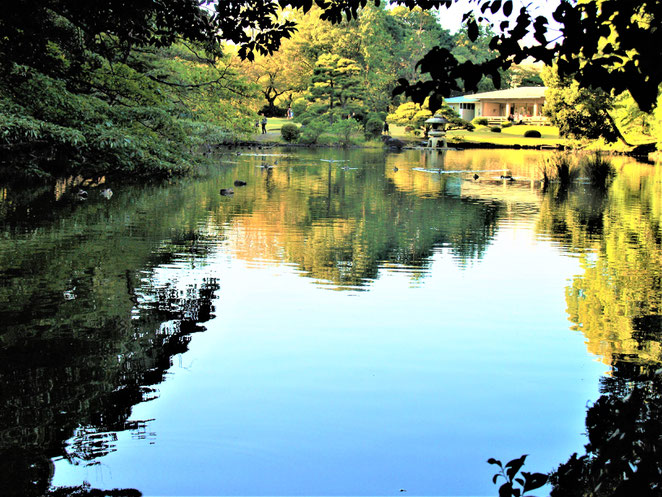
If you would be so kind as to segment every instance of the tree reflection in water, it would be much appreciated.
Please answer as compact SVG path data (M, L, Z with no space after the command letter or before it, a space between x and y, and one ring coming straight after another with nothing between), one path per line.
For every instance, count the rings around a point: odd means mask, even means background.
M601 397L587 410L586 425L589 442L584 455L575 454L552 474L553 496L658 496L662 494L662 314L662 240L660 222L660 206L651 200L662 198L660 183L653 177L634 182L622 175L608 192L592 190L586 196L568 190L555 194L550 192L542 202L549 214L541 216L541 230L566 241L569 246L581 253L584 274L576 277L567 291L566 299L571 320L586 337L588 349L611 367L611 375L601 379ZM646 191L641 202L627 202L641 192Z
M204 330L202 324L212 317L214 296L219 287L216 278L208 278L180 290L167 284L151 286L138 279L151 269L173 261L175 250L199 245L196 235L184 230L170 239L170 247L156 252L150 237L137 237L134 245L123 247L104 235L116 217L105 212L106 205L95 205L79 209L65 201L54 204L37 197L27 205L9 200L4 204L3 221L22 235L4 245L0 255L0 302L0 320L3 324L0 341L0 493L4 496L38 496L47 493L53 473L52 458L64 455L74 464L89 464L97 458L114 450L117 430L130 430L138 437L149 436L147 421L127 421L133 405L154 397L153 386L162 381L174 355L186 352L192 333ZM49 495L141 495L137 490L98 493L87 487L53 490ZM127 197L127 204L117 207L129 216L139 210L150 213L140 201ZM154 216L149 220L162 241L161 231L172 225L171 218ZM31 219L30 206L45 215L36 222ZM148 224L123 228L148 230ZM86 236L77 226L101 236ZM64 446L73 433L74 443ZM58 215L61 221L50 224Z
M1 427L0 484L5 495L42 495L48 487L53 470L51 458L62 454L74 464L88 464L114 450L117 431L129 430L137 437L148 437L148 420L128 421L133 405L155 398L152 386L162 382L174 356L187 350L192 333L205 330L202 324L212 317L214 297L219 285L215 278L209 278L199 286L190 286L184 291L166 287L156 288L149 303L142 302L139 319L112 319L85 336L79 336L64 328L53 327L47 331L49 338L39 340L39 349L35 350L28 341L4 349L0 369L0 381L3 386ZM75 440L68 446L62 445L72 432Z

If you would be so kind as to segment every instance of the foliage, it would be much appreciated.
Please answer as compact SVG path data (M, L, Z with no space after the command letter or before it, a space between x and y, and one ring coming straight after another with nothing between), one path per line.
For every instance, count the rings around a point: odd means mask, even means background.
M512 67L510 71L510 84L512 88L521 87L525 87L544 86L544 82L541 75L541 66L530 64L517 64Z
M104 490L93 488L87 482L82 485L74 487L59 487L48 491L43 497L141 497L143 494L139 491L135 489L120 489Z
M295 43L295 39L284 40L279 50L270 55L256 55L255 61L242 61L238 69L244 75L258 86L266 102L266 108L262 108L262 113L268 117L273 117L277 115L284 117L287 107L291 105L292 95L303 91L309 86L312 73L312 68L300 54ZM278 110L278 103L283 110L281 114Z
M547 86L545 105L543 111L553 124L559 127L561 135L572 138L587 138L592 139L603 138L609 142L613 142L622 137L609 113L613 107L611 96L598 88L584 88L567 76L563 77L559 75L558 66L551 68L546 68L543 72L543 77Z
M426 120L432 117L432 113L424 104L422 105L412 102L407 102L398 106L393 113L387 116L387 121L392 124L396 124L406 126L410 126L413 128L418 128L423 126L425 121Z
M496 484L500 477L506 481L499 487L499 497L522 497L527 491L538 489L547 483L548 475L540 473L530 473L522 471L520 477L517 476L523 466L527 455L522 455L520 458L514 459L503 465L500 461L493 458L488 459L488 463L499 467L500 471L493 476L493 483Z
M304 124L301 130L300 142L311 144L316 144L319 140L323 133L327 130L328 126L328 121L319 118L317 119L313 119Z
M367 138L373 138L378 136L382 133L383 129L383 120L378 118L372 117L365 123L365 134Z
M541 138L542 135L541 135L540 131L536 130L526 130L523 136L526 138Z
M468 24L464 24L460 30L454 37L452 47L447 47L452 55L460 64L467 65L482 64L498 55L490 46L490 41L495 35L490 26L478 26L477 34L473 40L469 34ZM458 78L455 83L457 92L463 93L484 92L496 90L506 87L511 74L503 69L499 69L497 73L499 77L495 80L482 75L473 88L469 86L465 80Z
M312 101L326 105L324 113L328 115L331 123L336 118L335 114L348 114L360 112L362 107L363 92L360 76L362 69L355 61L332 54L324 54L317 60L312 78L313 86L309 89Z
M294 124L290 123L282 124L281 131L281 135L286 142L293 142L297 141L300 135L300 131L298 127Z
M490 128L490 131L494 133L501 133L502 129L500 126L494 126Z
M489 123L488 119L483 117L477 117L472 120L472 123L477 126L481 125L483 126L487 126Z
M338 137L338 139L341 145L346 147L351 145L355 141L360 141L362 126L356 120L349 118L351 119L343 119L336 122L330 127L329 131Z
M3 174L44 175L86 171L98 174L129 173L155 177L190 171L203 159L196 153L207 140L228 141L249 129L241 105L252 98L252 88L241 80L217 48L205 43L210 34L204 26L206 16L197 6L142 4L123 9L111 2L72 8L72 1L60 0L46 4L29 1L23 2L0 22L0 33L11 34L11 39L0 35L0 59L3 63L0 73L0 146L4 154ZM169 13L153 21L148 21L161 8ZM17 15L27 8L32 9L25 19ZM178 43L179 38L188 38L188 43Z
M441 98L461 89L457 81L463 79L465 89L475 89L484 76L490 77L497 88L501 82L501 71L528 58L551 65L556 59L560 76L574 78L582 88L598 88L608 93L614 91L617 95L628 89L641 109L650 112L657 99L659 86L662 81L662 72L649 47L661 45L662 33L653 27L660 23L659 1L651 0L636 2L617 0L583 1L577 2L561 1L553 14L554 20L560 24L561 37L554 32L555 41L548 39L548 20L541 15L533 19L526 6L515 12L512 0L480 0L482 13L475 16L467 14L467 36L472 42L479 38L479 23L487 21L487 12L507 18L499 24L501 33L493 37L489 45L499 55L481 63L461 62L446 48L434 47L420 61L421 72L429 76L413 84L401 78L396 91L421 102L428 96L432 97L431 110L436 110L441 103ZM431 6L426 0L412 0L412 4ZM536 43L529 44L523 40L532 33ZM452 2L443 2L443 6L448 7Z

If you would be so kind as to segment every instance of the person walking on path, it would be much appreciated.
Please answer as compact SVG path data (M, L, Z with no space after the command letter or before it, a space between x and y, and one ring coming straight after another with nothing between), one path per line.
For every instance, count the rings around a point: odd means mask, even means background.
M264 115L261 121L262 130L262 134L266 134L267 132L266 128L267 122L267 117L265 116Z

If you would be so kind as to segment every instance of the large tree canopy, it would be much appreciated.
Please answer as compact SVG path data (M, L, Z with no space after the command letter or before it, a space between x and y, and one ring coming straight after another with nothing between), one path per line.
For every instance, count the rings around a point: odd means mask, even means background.
M529 58L549 64L557 60L561 76L572 75L582 86L599 88L619 94L627 89L643 111L649 111L654 107L662 77L662 68L656 48L662 45L662 31L659 27L662 14L662 4L657 0L562 0L552 16L560 27L560 33L549 33L549 20L542 16L533 17L525 6L516 11L512 0L468 0L477 6L482 15L477 17L467 14L468 34L472 40L478 39L480 23L493 24L498 33L492 40L490 46L499 53L494 59L478 63L467 61L459 62L447 48L434 47L419 62L420 71L430 77L414 83L401 79L398 90L420 102L427 96L432 96L430 105L433 110L442 104L440 97L449 96L453 90L458 90L458 80L463 80L465 89L475 88L483 76L489 76L499 88L500 71ZM254 10L248 9L244 15L273 11L277 6L300 8L307 12L315 3L324 11L322 18L338 23L344 18L356 18L360 9L369 3L380 4L380 0L255 0L244 2L220 2L216 4L217 20L223 18L226 9L239 3L250 5ZM282 36L288 36L293 27L290 23L274 24L270 17L255 16L254 25L263 36L254 35L250 40L238 40L242 45L243 55L250 58L252 50L272 50ZM425 9L446 8L459 0L392 0L388 3ZM523 41L531 34L536 42L529 45ZM490 22L490 16L500 21Z
M381 9L372 9L371 24L361 23L358 16L370 5L380 6L380 0L107 0L99 3L80 0L16 0L0 12L0 148L30 151L35 143L43 143L44 158L83 152L82 163L121 146L132 153L116 161L152 162L156 156L167 166L178 161L191 146L179 137L192 135L181 128L183 116L199 124L208 116L220 115L193 102L204 102L207 107L235 96L250 99L250 92L223 62L222 41L232 41L242 59L254 60L257 54L273 54L296 31L301 15L287 15L295 8L305 13L317 9L320 18L339 25L343 20L355 24L362 37L343 37L351 54L337 54L361 62L365 83L388 92L394 86L386 80L400 77L394 91L422 104L428 98L430 110L435 112L452 92L474 90L489 77L498 89L504 69L530 58L558 68L559 77L571 77L583 88L596 88L619 95L627 90L642 111L649 112L655 105L662 76L657 47L662 46L660 23L662 4L659 0L561 0L553 15L556 24L553 31L547 18L530 14L537 1L517 10L512 0L467 0L476 13L466 15L466 36L473 44L487 33L494 33L488 45L494 56L486 60L464 57L441 39L431 49L425 36L415 41L421 48L417 82L411 72L399 74L387 63L399 47L384 47L382 29L371 29L378 24L396 34L398 26ZM387 0L388 4L427 12L447 8L461 0ZM220 131L235 128L240 111L236 107L223 109L230 122L218 122ZM430 24L422 14L401 20ZM384 48L364 53L362 41ZM203 80L197 64L212 68ZM177 51L184 46L191 54L189 59L182 58ZM384 106L371 94L374 107ZM197 92L193 99L184 90ZM320 54L309 59L313 64Z
M478 37L480 23L493 24L498 33L491 41L491 48L499 53L494 59L477 63L468 61L460 62L444 47L433 48L419 62L420 71L431 77L414 83L402 79L398 90L420 102L431 94L431 108L441 104L440 97L458 89L457 79L463 80L466 89L474 88L484 75L491 77L498 88L499 71L530 57L548 64L557 60L561 76L572 75L581 84L619 93L628 89L643 111L649 111L654 107L662 77L662 67L656 47L662 46L662 32L659 28L662 6L658 0L561 0L553 15L560 28L560 36L555 32L550 36L548 19L540 16L534 18L526 7L516 10L512 0L467 0L477 6L481 16L467 16L468 34L473 41ZM4 9L0 18L0 58L29 64L47 52L48 37L41 36L44 18L54 11L84 31L85 44L99 42L99 33L111 34L126 47L154 44L169 44L181 37L211 43L224 39L238 44L241 57L252 59L255 52L271 53L278 48L281 40L291 35L296 28L295 21L277 18L279 8L293 7L308 11L315 5L323 10L321 18L336 23L348 18L357 18L360 9L369 3L380 4L380 0L218 0L137 1L111 0L101 3L78 0L18 0L12 3L12 9ZM391 4L423 9L447 8L460 0L387 0ZM533 35L536 44L522 43L527 35Z

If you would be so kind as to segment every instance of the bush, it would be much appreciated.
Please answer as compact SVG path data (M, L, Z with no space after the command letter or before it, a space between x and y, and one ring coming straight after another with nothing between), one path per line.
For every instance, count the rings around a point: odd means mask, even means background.
M287 142L293 142L297 141L300 135L300 131L298 127L294 124L290 123L282 124L281 131L281 135L283 139Z
M328 122L322 119L312 119L304 126L301 129L300 141L304 143L314 144L318 143L321 136L326 130L328 126Z
M377 118L373 117L368 120L365 125L365 134L367 138L371 138L376 137L380 135L383 129L383 121Z
M513 126L513 123L509 121L507 121L501 124L502 129L503 128L507 128Z
M529 138L541 138L541 133L537 130L528 130L524 132L524 137Z
M488 119L483 117L477 117L473 119L472 122L475 126L481 125L483 126L487 126L488 124Z
M361 127L359 123L353 119L345 119L335 123L331 126L330 131L337 136L339 143L345 147L351 145L357 134L361 131Z
M501 127L497 126L495 126L490 128L490 131L496 133L501 133Z

